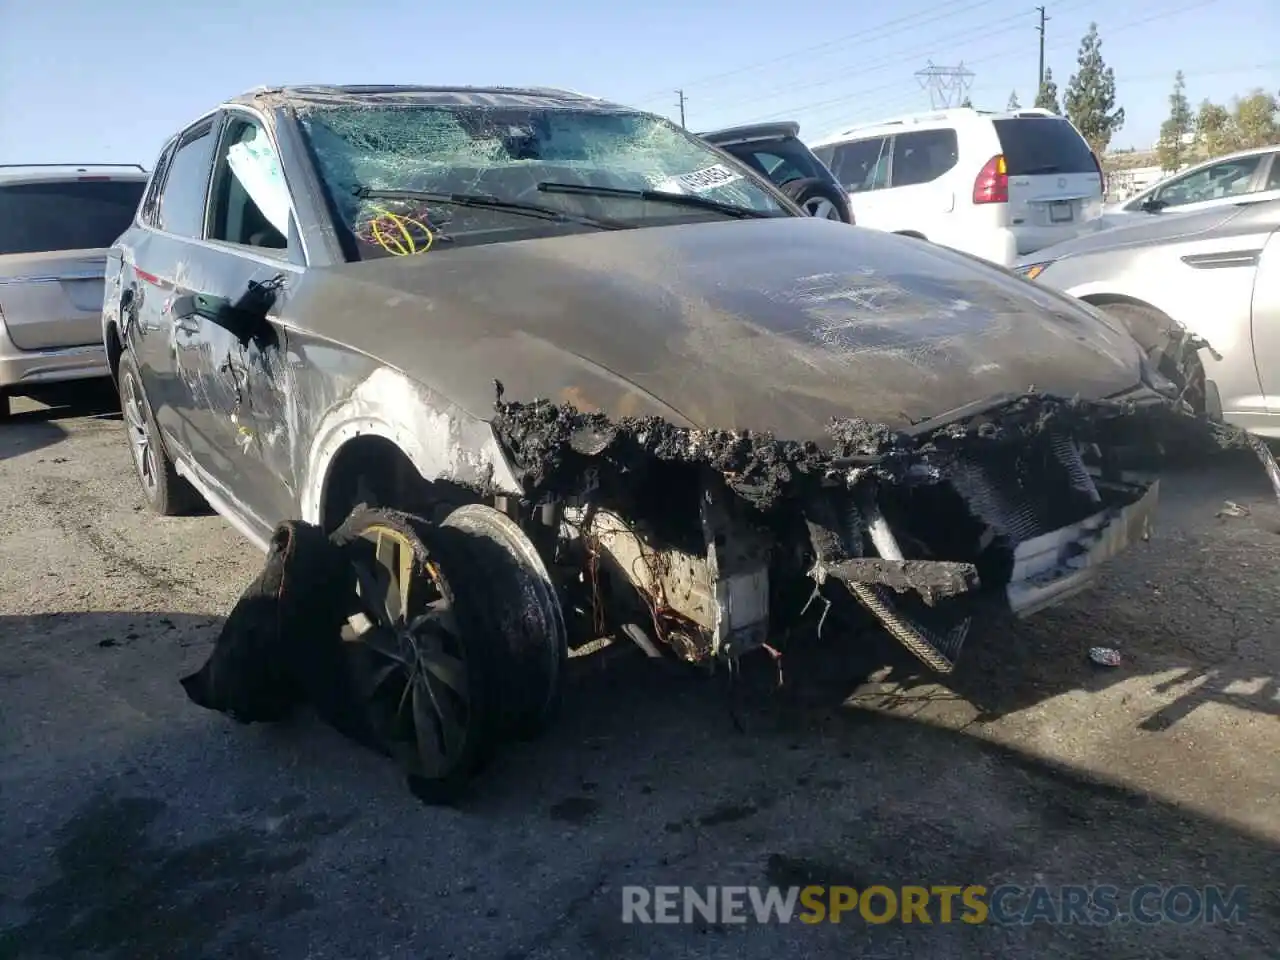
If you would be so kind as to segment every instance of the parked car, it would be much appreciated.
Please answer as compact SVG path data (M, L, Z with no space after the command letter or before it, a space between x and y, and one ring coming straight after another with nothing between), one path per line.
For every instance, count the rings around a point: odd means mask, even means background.
M52 384L109 375L100 335L105 251L131 222L148 175L139 165L88 165L32 164L0 166L0 418L8 417L12 396L39 395Z
M340 534L352 568L346 639L383 665L365 678L370 709L383 704L382 734L418 775L443 784L465 776L505 737L544 724L560 687L570 629L619 631L647 650L699 662L757 651L817 587L838 610L869 612L930 669L950 671L972 625L993 609L1027 616L1085 588L1103 561L1142 536L1158 495L1154 483L1088 471L1082 450L1119 445L1133 431L1201 425L1178 411L1131 338L1073 300L947 249L803 215L772 183L662 118L596 99L550 90L303 86L260 90L232 99L183 128L164 147L135 220L110 253L102 333L121 395L127 438L146 501L157 514L177 514L202 499L263 550L277 524L293 518Z
M854 220L847 195L832 173L799 138L799 123L782 122L727 128L699 135L704 139L730 154L770 180L797 203L808 215L853 224Z
M1125 325L1164 374L1178 382L1195 408L1263 437L1280 439L1280 218L1280 200L1215 207L1170 217L1151 217L1042 250L1016 269L1022 276L1084 300Z
M1125 201L1104 208L1104 220L1114 224L1145 215L1167 213L1185 213L1238 204L1243 200L1262 201L1280 198L1280 146L1272 145L1237 152L1205 161L1160 181Z
M1075 235L1102 212L1102 173L1096 157L1078 131L1066 119L1036 108L1002 114L959 107L849 128L812 144L813 151L831 170L849 193L852 210L859 225L929 240L1009 267L1021 256Z

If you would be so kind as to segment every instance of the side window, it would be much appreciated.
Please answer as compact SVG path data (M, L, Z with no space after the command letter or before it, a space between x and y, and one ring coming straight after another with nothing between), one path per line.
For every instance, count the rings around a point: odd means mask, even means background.
M141 211L141 219L143 223L154 227L158 225L158 203L160 192L168 170L168 165L173 149L172 141L163 148L155 166L149 185L143 199Z
M894 139L892 173L892 186L897 187L928 183L937 179L952 169L958 161L958 143L955 131L951 129L939 129L898 134Z
M849 192L862 192L887 186L888 160L888 138L875 138L836 145L829 165L842 186Z
M286 249L290 207L289 197L277 155L264 130L255 120L232 115L222 137L213 179L213 203L208 238L239 245L280 250Z
M213 127L211 122L185 135L180 141L169 162L169 167L160 196L156 226L160 229L183 236L195 238L202 237L209 174L214 144Z
M1267 184L1262 188L1267 191L1275 191L1280 190L1280 153L1271 155L1271 166Z
M779 185L808 176L807 173L787 158L767 151L757 151L754 155L756 161L772 182Z
M1265 155L1254 155L1221 162L1187 175L1171 182L1157 191L1153 197L1167 206L1176 206L1241 195L1249 193L1252 180Z

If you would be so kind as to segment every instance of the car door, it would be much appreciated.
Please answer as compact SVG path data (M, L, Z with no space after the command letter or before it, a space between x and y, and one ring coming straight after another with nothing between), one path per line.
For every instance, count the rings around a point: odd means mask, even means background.
M892 140L888 187L892 201L892 217L886 217L887 229L920 231L935 242L946 243L952 239L951 215L955 209L955 196L950 178L945 176L957 165L959 146L956 132L952 127L899 133Z
M269 323L254 337L204 316L195 317L201 405L198 431L208 440L198 464L208 481L224 489L238 508L264 531L296 513L295 467L289 430L287 332ZM298 275L304 262L277 148L260 116L233 108L226 112L215 155L202 255L208 266L198 292L210 301L240 302L253 284L275 286L275 302L269 314L276 315L287 299L290 279Z
M883 230L900 229L892 225L897 222L892 200L884 194L889 181L891 138L879 136L816 148L814 152L830 169L848 194L852 210L858 225Z
M181 133L163 153L154 177L155 196L145 198L142 219L144 229L138 232L131 256L131 274L122 278L132 292L128 344L138 365L147 398L167 448L174 454L188 460L205 440L193 429L200 401L195 361L196 328L189 318L175 316L173 306L182 297L191 293L191 280L202 268L198 257L214 145L214 119L206 117Z
M1258 194L1268 185L1268 177L1274 154L1260 153L1224 159L1191 171L1172 179L1125 206L1126 211L1162 213L1190 212L1238 202L1243 198L1262 199Z

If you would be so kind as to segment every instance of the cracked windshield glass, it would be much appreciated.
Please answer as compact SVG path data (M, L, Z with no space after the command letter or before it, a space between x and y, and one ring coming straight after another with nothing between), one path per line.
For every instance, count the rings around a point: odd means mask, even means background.
M592 230L630 228L732 218L792 215L764 183L663 119L634 111L572 108L519 109L467 106L317 106L301 111L301 123L340 223L348 229L352 259L419 253L427 249L498 242Z

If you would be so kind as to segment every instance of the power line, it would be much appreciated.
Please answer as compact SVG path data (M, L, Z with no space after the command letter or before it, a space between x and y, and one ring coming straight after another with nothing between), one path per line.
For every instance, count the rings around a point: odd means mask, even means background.
M966 13L995 3L1001 0L979 0L948 12L922 18L919 13L897 18L869 28L837 37L819 44L793 50L787 53L765 60L752 62L731 70L706 76L684 83L685 88L703 85L726 78L740 75L817 51L831 48L853 40L863 42L879 39ZM638 104L662 95L665 91L656 91L633 99ZM885 31L883 28L896 26L895 29Z
M879 103L874 120L893 116L900 112L906 112L912 109L926 109L919 101L921 92L917 90L898 97L887 99ZM1280 60L1265 63L1190 71L1183 71L1186 80L1194 80L1199 78L1237 74L1280 67ZM1120 75L1116 77L1117 84L1128 84L1161 79L1171 79L1172 75L1164 71L1157 73ZM840 117L840 123L847 125L855 125L865 114L859 111L859 115ZM994 95L1002 93L992 86L983 92ZM975 87L970 93L972 98L980 87Z
M886 67L899 67L903 60L912 60L934 54L938 45L937 41L922 45L917 44L907 48L896 50L869 62L863 62L857 70L841 71L838 75L815 81L777 87L765 93L752 95L751 102L757 103L785 94L827 87L847 81L851 78L879 73ZM993 22L980 24L947 38L949 45L970 39L988 39L1025 30L1026 24L1021 21L1010 23L1007 15ZM1099 0L1077 0L1062 5L1059 9L1074 9L1091 5ZM900 88L901 79L890 83L866 92ZM712 103L721 103L726 101L718 99Z
M864 98L877 90L873 89L844 95L823 101L795 106L763 116L754 117L740 122L747 123L757 122L791 116L798 112L812 110L819 107L839 105ZM1107 31L1108 36L1133 28L1143 26L1155 20L1188 12L1218 3L1221 0L1196 0L1198 1L1175 9L1161 9L1141 18L1124 23ZM969 68L993 61L1006 59L1023 51L1026 47L1021 46L995 53L967 62ZM901 80L893 84L878 89L901 88ZM1048 49L1057 49L1051 43ZM1066 46L1065 42L1057 46Z

